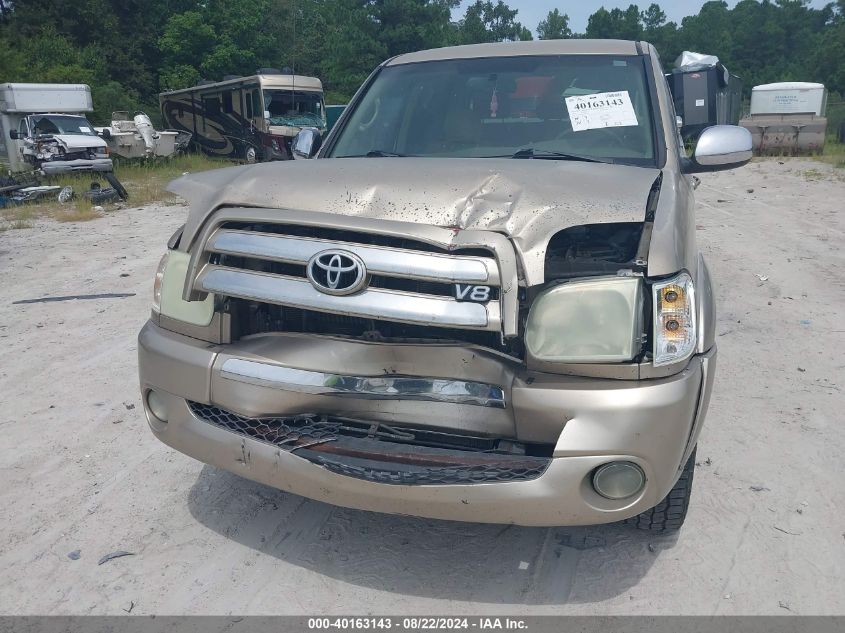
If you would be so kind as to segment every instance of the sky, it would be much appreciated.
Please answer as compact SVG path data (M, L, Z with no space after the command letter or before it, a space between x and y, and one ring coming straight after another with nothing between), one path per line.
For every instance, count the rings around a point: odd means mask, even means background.
M656 1L667 15L667 19L679 24L684 16L697 14L705 0L598 0L580 1L526 0L505 0L510 7L520 10L516 19L536 34L537 24L546 17L549 11L558 8L560 12L568 15L570 19L570 27L575 32L584 32L590 15L602 6L609 10L616 8L626 8L631 4L637 4L642 11ZM460 8L453 13L456 20L463 15L468 5L472 3L472 0L462 0ZM811 0L810 5L815 8L820 8L832 0ZM727 0L730 7L736 5L736 0Z

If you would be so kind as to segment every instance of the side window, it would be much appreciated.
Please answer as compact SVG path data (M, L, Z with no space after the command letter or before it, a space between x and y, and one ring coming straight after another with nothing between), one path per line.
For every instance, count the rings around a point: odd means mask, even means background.
M27 126L26 119L21 119L18 131L20 136L25 137L29 135Z
M253 107L252 102L252 93L248 91L245 95L245 99L246 119L252 119L254 115Z
M223 112L228 114L233 112L233 91L227 91L222 94L222 98Z
M211 97L203 97L203 108L207 115L215 115L220 113L220 100L216 95Z
M255 117L263 117L263 111L261 105L260 91L254 89L251 94L252 100L252 104L253 112Z

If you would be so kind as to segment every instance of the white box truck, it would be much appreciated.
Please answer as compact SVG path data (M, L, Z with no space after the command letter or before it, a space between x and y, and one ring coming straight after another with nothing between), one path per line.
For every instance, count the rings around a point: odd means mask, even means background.
M50 84L0 83L0 161L5 171L16 172L38 170L46 174L66 173L72 171L111 171L113 167L105 142L84 115L93 110L90 88L83 84Z

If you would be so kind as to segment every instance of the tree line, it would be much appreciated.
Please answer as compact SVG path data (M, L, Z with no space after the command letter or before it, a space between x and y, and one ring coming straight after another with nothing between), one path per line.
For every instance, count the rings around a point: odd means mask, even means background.
M96 121L107 121L112 110L146 109L151 115L157 111L157 93L194 85L202 79L219 80L225 76L250 74L263 67L285 68L322 78L329 103L345 103L377 64L391 56L410 51L458 44L523 40L537 38L610 38L647 40L656 46L667 71L683 49L716 55L742 79L747 93L753 85L777 81L820 81L835 93L845 94L845 0L836 0L817 10L802 0L742 0L732 9L723 1L706 2L697 15L685 17L679 24L667 20L665 12L654 2L644 9L632 4L626 9L599 9L590 16L585 33L573 33L565 10L553 9L538 25L525 25L518 20L518 11L501 0L475 0L456 21L453 16L460 0L75 0L69 3L52 0L0 0L0 82L80 82L93 87Z

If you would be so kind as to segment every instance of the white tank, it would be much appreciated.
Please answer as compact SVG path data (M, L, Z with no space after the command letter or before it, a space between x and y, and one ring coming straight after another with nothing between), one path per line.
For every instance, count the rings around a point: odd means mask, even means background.
M811 114L817 116L824 116L826 104L826 90L824 85L819 83L797 82L781 82L755 86L752 90L750 108L750 115L769 114Z

